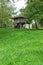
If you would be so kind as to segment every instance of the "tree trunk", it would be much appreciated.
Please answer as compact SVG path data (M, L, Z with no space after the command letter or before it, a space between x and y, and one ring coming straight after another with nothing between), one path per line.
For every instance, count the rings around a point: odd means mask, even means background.
M30 28L30 23L29 25L29 30Z
M36 29L38 29L37 22L37 20L35 20Z

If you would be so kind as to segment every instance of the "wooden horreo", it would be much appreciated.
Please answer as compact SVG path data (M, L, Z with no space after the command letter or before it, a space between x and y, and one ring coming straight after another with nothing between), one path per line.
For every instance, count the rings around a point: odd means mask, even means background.
M26 22L25 21L26 17L24 16L19 16L17 17L11 17L11 19L13 19L15 24L14 27L17 28L23 28L23 26Z

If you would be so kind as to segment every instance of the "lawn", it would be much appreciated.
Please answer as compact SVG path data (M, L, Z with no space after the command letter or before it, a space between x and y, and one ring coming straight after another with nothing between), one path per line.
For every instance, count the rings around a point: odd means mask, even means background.
M25 29L20 30L22 29L6 29L2 28L2 30L0 27L0 65L43 65L43 30L25 30L27 29L23 30Z

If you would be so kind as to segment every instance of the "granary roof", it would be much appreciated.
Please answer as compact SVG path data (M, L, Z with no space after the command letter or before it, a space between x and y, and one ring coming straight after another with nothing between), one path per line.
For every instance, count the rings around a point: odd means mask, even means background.
M25 19L27 17L23 16L17 16L16 17L12 17L10 18L15 20L16 19Z

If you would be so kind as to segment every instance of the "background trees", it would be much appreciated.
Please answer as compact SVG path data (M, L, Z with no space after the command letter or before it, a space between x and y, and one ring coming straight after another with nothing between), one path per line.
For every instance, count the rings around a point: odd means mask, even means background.
M36 28L38 28L37 23L43 23L40 21L43 21L43 0L27 0L27 4L26 2L27 5L25 9L21 9L21 15L27 16L26 17L26 22L30 24L32 21L33 19L35 22ZM11 0L4 0L0 0L0 24L3 24L1 25L8 23L10 18L10 16L15 14L14 9L15 11L15 6L14 8L12 4L12 6L10 5L11 1ZM16 0L12 0L14 3L15 1ZM17 1L18 1L19 0L17 0Z
M32 21L33 19L35 21L36 27L37 29L38 27L37 26L37 22L38 22L42 19L43 21L43 0L27 0L27 4L26 8L22 11L22 14L26 16L27 18L27 20L26 21L30 24Z
M14 15L14 9L11 5L10 7L10 2L12 1L8 0L0 0L0 24L2 27L4 23L5 25L8 21L9 22L10 17L13 13Z

